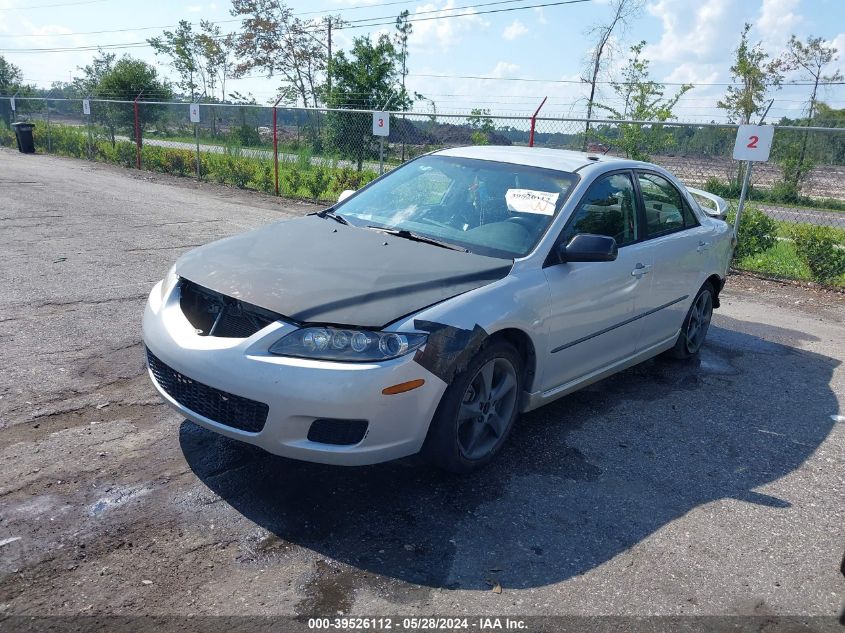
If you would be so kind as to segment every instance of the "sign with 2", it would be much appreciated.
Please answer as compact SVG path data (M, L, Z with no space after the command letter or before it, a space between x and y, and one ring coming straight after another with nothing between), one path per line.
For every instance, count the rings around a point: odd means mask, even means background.
M91 114L90 105L90 100L88 99L83 99L83 114L85 115L89 115Z
M734 160L763 162L768 161L772 144L774 131L774 127L769 125L741 125L738 129L733 155Z
M389 113L385 112L373 112L373 135L378 136L389 136Z

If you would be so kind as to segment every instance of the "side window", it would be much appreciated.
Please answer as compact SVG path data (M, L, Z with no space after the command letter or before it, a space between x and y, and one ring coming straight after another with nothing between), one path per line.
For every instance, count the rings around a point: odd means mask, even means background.
M567 243L575 234L588 233L614 237L619 247L637 241L639 231L633 183L629 174L619 173L604 177L592 184L573 214L563 232L563 242Z
M639 173L638 177L645 210L647 233L652 237L682 229L697 226L698 222L693 212L678 190L666 179L655 174L647 173Z

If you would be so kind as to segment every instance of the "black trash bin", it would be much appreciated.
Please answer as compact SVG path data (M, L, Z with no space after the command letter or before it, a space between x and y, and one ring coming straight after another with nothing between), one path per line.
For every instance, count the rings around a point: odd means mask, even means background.
M15 131L18 148L21 153L35 153L33 133L34 124L26 122L19 122L11 124Z

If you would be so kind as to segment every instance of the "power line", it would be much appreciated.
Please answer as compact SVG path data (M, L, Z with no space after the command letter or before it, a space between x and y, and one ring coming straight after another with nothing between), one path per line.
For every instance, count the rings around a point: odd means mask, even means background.
M106 2L109 0L78 0L80 1L62 3L27 6L20 6L4 7L0 8L0 11L11 11L24 9L29 10L47 8L56 8L60 7L84 5L98 3Z
M164 25L111 29L83 32L26 34L22 35L0 34L4 38L43 37L63 37L144 31L173 28L177 28L179 24ZM445 11L455 11L502 4L509 4L529 1L527 0L496 0L498 1L440 9L421 11L413 15L423 15ZM324 11L313 11L293 13L293 17L308 15L321 14L320 17L326 17L349 10L356 10L375 7L375 5L360 5L352 7L340 8L330 15ZM395 20L395 16L378 16L380 17L365 18L349 21L350 24L390 19ZM239 18L211 21L212 25L229 24L235 22L242 22L243 18ZM377 7L388 6L394 4L407 4L419 0L401 0L397 2L381 3ZM190 26L198 26L200 22L190 22ZM583 2L592 0L579 0ZM107 0L95 0L101 2Z
M409 73L409 76L418 77L452 79L459 79L526 82L533 82L555 84L577 84L582 85L587 83L581 80L549 79L526 78L510 77L496 77L469 75L449 75L418 73ZM658 81L657 83L667 86L675 86L692 85L696 87L701 86L731 86L735 84L729 82L725 83L673 82L664 82ZM783 85L806 86L813 86L816 82L798 81L792 81L790 82L783 82ZM833 81L829 82L819 82L818 86L827 85L845 85L845 81ZM608 81L599 81L598 84L612 84L623 85L630 82Z
M496 9L491 9L483 11L475 11L459 14L440 15L418 18L409 18L407 22L417 22L474 16L495 13L518 11L536 8L543 8L591 2L594 0L561 0L554 2ZM147 41L118 44L113 44L36 48L10 49L0 49L4 53L35 53L58 52L87 51L101 49L118 49L141 48L150 46ZM386 19L390 16L384 16L376 18L365 18L358 20L354 20L347 24L334 27L336 29L366 28L385 25L391 25L395 23L395 17L392 17L390 22L371 22L369 21ZM498 0L493 2L420 12L415 15L470 9L478 7L525 1L527 0ZM130 31L142 29L126 29ZM361 22L369 22L365 24L358 24Z

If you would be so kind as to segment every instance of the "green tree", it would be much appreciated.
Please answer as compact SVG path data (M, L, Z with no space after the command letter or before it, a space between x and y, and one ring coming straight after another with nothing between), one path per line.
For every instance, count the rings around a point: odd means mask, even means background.
M239 60L235 73L241 76L253 70L265 72L269 77L279 76L283 82L278 95L291 103L295 97L306 107L317 107L319 99L324 91L321 85L321 79L326 69L328 57L328 43L322 39L324 33L317 22L306 22L295 17L291 8L281 0L232 0L231 14L242 19L241 30L234 43L236 54ZM338 17L331 17L331 24L335 26L342 25L343 21Z
M785 52L777 61L777 67L784 72L801 71L809 73L812 87L807 109L806 126L810 126L815 115L817 106L818 88L820 84L842 81L843 77L838 68L831 71L826 70L837 58L837 49L827 45L821 37L809 37L806 43L801 42L796 36L792 35ZM805 131L797 149L797 157L793 151L781 161L784 172L784 185L792 189L792 193L795 197L800 193L801 185L813 166L807 159L807 148L809 131Z
M777 63L771 61L759 42L753 45L749 44L749 32L752 25L745 23L735 55L735 60L731 68L731 73L734 84L728 87L724 97L717 102L717 107L726 110L728 118L732 123L750 124L753 116L762 115L766 107L766 101L769 90L781 86L782 76Z
M332 108L346 108L350 106L368 110L381 110L389 106L405 110L410 104L410 99L399 83L398 54L393 42L387 35L381 34L374 44L368 35L355 38L350 52L340 51L332 59L333 79L333 89L328 104ZM359 113L330 112L327 116L328 142L343 155L354 159L360 172L364 158L373 153L373 138L369 121Z
M138 98L139 102L154 101L166 101L172 99L173 93L169 83L159 77L156 68L141 60L132 58L127 55L118 60L109 68L103 71L95 87L94 95L117 100L132 101ZM107 110L106 119L111 123L110 136L114 144L115 127L123 127L131 129L134 138L134 109L130 104L122 103L97 104ZM152 123L161 119L166 111L166 106L158 104L144 103L139 108L139 126L142 131Z
M23 80L23 76L19 67L6 61L4 57L0 55L0 95L7 96L11 96L17 92L21 86ZM12 113L10 103L8 99L2 99L0 102L0 120L6 121L7 124L11 124L12 118Z
M480 109L476 108L471 110L470 115L467 120L469 125L472 130L471 136L473 144L478 145L487 145L491 143L490 138L495 129L491 113L489 109Z
M146 40L154 50L156 55L169 58L170 65L179 76L179 81L175 84L193 101L206 92L205 85L201 86L199 82L205 83L198 60L199 48L196 35L193 30L192 24L185 20L180 20L175 31L164 30L161 36Z
M619 133L614 137L604 132L597 135L606 143L619 146L625 153L627 157L637 160L648 160L650 155L670 147L673 142L673 135L660 123L674 119L673 110L679 99L694 86L688 84L682 85L674 95L667 97L665 86L650 78L648 60L641 57L646 41L642 41L631 47L631 56L622 72L622 81L611 83L611 87L623 104L621 109L597 103L595 106L608 112L610 119L654 122L647 125L620 123L617 127Z

